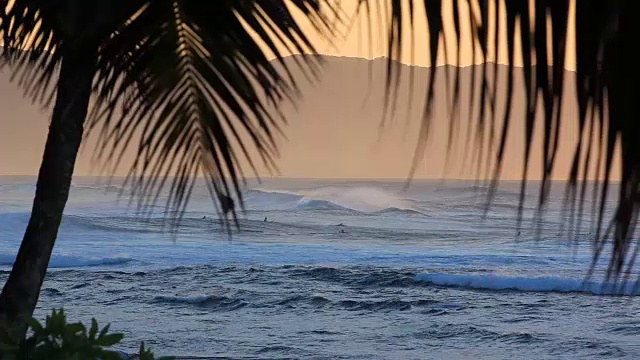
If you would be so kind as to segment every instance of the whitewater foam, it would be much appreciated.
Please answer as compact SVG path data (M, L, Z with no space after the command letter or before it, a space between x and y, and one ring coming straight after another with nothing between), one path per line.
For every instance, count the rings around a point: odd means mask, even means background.
M481 216L486 198L461 181L446 192L433 191L437 184L416 182L404 193L400 182L297 181L266 181L264 187L285 190L245 191L246 213L240 214L240 229L230 239L212 209L206 186L198 185L178 231L170 232L163 228L164 202L159 202L152 219L148 221L127 207L127 201L115 202L117 190L74 186L54 253L51 270L46 277L36 316L43 319L51 309L64 305L81 320L91 314L101 323L112 322L118 331L128 334L119 351L135 352L141 341L155 340L154 351L159 354L226 358L425 358L498 358L525 360L530 358L619 359L639 359L640 297L610 297L599 282L581 282L592 258L589 238L577 245L575 257L566 237L557 236L563 192L550 196L549 211L537 242L535 223L525 211L522 235L516 239L517 198L499 193L488 217ZM33 185L0 187L0 265L0 278L6 279L28 222L33 200ZM348 210L302 210L297 207L303 197L316 204ZM600 280L610 257L606 252L592 280ZM639 295L628 286L621 293ZM410 208L424 213L424 217L405 209ZM517 192L519 183L507 187Z
M373 213L387 211L417 211L412 200L404 199L392 192L372 187L349 187L331 186L309 190L291 191L256 189L250 190L249 207L279 209L287 206L287 204L292 204L294 209L313 210L350 210L367 213Z
M601 282L549 276L535 277L511 276L492 274L459 274L437 273L425 273L416 275L416 280L427 282L434 285L443 286L451 286L487 290L511 290L529 292L554 292L567 293L571 292L580 293L588 293L596 295L628 295L633 296L640 295L640 290L632 283L617 286Z
M87 257L64 255L53 255L49 264L49 268L65 268L84 267L107 266L123 265L132 262L133 259L125 257L107 257L103 258L95 257ZM15 259L15 255L0 254L0 266L12 266Z
M297 202L296 208L302 210L322 210L341 211L345 211L354 210L339 205L330 201L324 200L320 200L304 197Z
M406 209L412 209L412 203L399 197L395 194L381 189L370 187L325 187L304 193L305 197L313 199L330 201L340 206L363 212L373 212L391 208Z

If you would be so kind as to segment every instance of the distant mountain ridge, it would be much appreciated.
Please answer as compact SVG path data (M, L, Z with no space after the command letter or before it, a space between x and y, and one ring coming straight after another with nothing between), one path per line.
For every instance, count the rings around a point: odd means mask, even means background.
M289 122L283 129L287 138L279 141L281 156L277 161L282 177L353 178L404 178L409 172L419 135L430 68L399 63L399 85L396 92L395 117L387 119L383 127L379 126L383 118L387 62L385 58L368 59L322 55L323 65L317 82L309 83L295 63L302 55L292 55L283 59L303 94L296 107L288 103L277 105ZM461 90L459 104L458 148L454 148L445 174L446 146L450 118L445 95L445 72L453 78L456 66L446 65L437 77L430 140L424 151L425 156L416 173L417 178L474 178L476 174L469 159L464 163L461 152L466 142L467 124L476 122L480 91L476 91L472 110L469 92L472 71L476 71L476 82L480 79L482 65L473 65L459 68ZM38 169L48 123L49 111L41 111L22 96L22 91L8 81L9 75L5 70L0 76L0 114L3 130L0 134L0 153L13 155L0 158L0 174L36 174ZM524 113L523 95L524 84L522 71L514 71L514 86L515 92L512 113L514 135L507 142L508 158L504 165L503 177L511 179L520 178L524 135L523 119ZM562 114L568 121L563 122L563 143L559 156L557 178L565 178L576 138L577 110L575 103L575 73L567 70L565 74L565 101ZM498 64L499 86L497 105L499 122L502 116L507 65ZM90 175L92 146L90 141L78 162L77 175ZM539 151L535 150L541 141L535 141L531 177L538 177L541 169ZM493 82L494 63L487 65L487 77ZM280 68L279 62L274 60L274 65ZM259 169L262 175L267 174L263 169Z
M335 60L352 60L360 62L364 62L373 63L382 62L386 65L388 61L387 56L380 56L369 59L365 57L348 56L328 55L321 54L315 55L306 55L294 54L282 57L286 62L294 59L298 59L302 60L306 58L319 58L331 62ZM458 67L461 69L471 68L473 67L482 68L482 64L486 64L492 66L496 64L496 62L491 60L474 64L457 66L453 63L449 64L440 64L435 67L440 68L454 68ZM423 65L411 64L392 59L391 63L395 65L399 65L403 67L410 67L430 69L433 66ZM522 69L524 66L516 65L512 65L516 69ZM575 73L575 71L570 69L565 68L565 72ZM498 65L508 68L508 64L498 63ZM279 59L272 59L271 63L278 63ZM535 69L537 65L533 63L532 68ZM550 65L549 68L553 68Z

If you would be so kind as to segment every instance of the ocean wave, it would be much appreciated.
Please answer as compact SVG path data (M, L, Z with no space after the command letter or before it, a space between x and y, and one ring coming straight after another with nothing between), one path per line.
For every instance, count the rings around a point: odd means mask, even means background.
M41 292L43 295L53 297L62 295L62 293L60 290L53 288L43 288Z
M414 336L418 338L444 339L461 337L469 339L474 339L481 342L496 341L508 344L530 344L534 342L543 342L548 341L544 335L534 333L513 331L505 332L496 331L479 326L464 324L447 324L443 325L436 325L427 330L414 333Z
M123 187L118 185L98 184L71 184L71 191L87 191L110 192L119 192L123 190ZM30 192L36 190L36 182L35 178L33 182L20 182L5 184L0 184L0 190L4 192L5 191L26 191Z
M87 258L75 256L56 256L51 259L49 267L57 268L78 267L110 266L117 265L122 265L127 264L134 261L133 259L124 257L100 258Z
M453 193L474 192L485 192L490 190L492 188L488 185L470 185L468 186L443 186L435 188L435 192L446 193Z
M61 255L53 255L49 263L49 268L68 268L85 267L108 266L123 265L134 261L133 259L124 257L96 258L83 257L79 256ZM12 266L15 260L15 255L0 255L0 266Z
M329 205L324 208L333 210L317 210L321 206L309 205L316 210L307 210L310 214L304 214L305 210L298 210L297 216L304 216L318 214L328 214L340 217L321 224L298 223L290 218L293 214L289 213L278 213L246 212L247 218L238 219L239 226L238 233L253 235L254 239L262 241L266 238L259 235L270 236L320 236L338 234L343 230L351 240L359 240L384 239L390 240L399 239L422 239L431 233L416 229L367 227L352 223L348 217L358 214L362 216L383 216L374 214L362 214L350 209L337 210ZM171 230L175 230L179 234L206 234L206 236L228 236L227 229L223 220L211 217L204 218L199 214L195 216L189 214L178 221L173 219L155 218L148 219L132 216L88 216L66 215L62 226L65 231L79 229L86 231L105 233L116 237L125 234L164 234ZM232 226L232 232L237 230ZM341 222L345 226L338 226ZM263 221L266 216L268 221ZM389 217L396 215L385 215ZM436 235L441 237L446 235Z
M364 311L379 312L406 311L415 308L427 308L433 310L439 310L450 309L457 310L457 308L441 302L426 299L415 300L411 300L394 297L376 300L351 298L347 299L332 299L319 295L305 295L299 294L287 297L274 303L273 305L291 308L302 307L308 307L316 309L325 308L332 308L349 311Z
M416 215L425 216L424 212L409 208L388 207L373 211L364 211L342 205L338 203L327 200L320 200L304 197L297 202L296 209L298 210L313 211L329 211L355 213L360 214L383 215Z
M415 280L415 272L389 269L376 269L367 267L359 268L310 267L294 267L289 269L285 268L290 276L308 278L317 281L321 281L346 284L346 285L359 288L371 288L406 287L423 285L425 283Z
M0 226L5 226L10 227L8 226L16 225L20 227L20 231L27 224L30 217L30 212L22 211L8 211L4 210L6 211L0 212Z
M491 190L491 185L473 185L471 186L449 186L436 188L434 192L448 196L455 196L458 200L462 199L473 200L480 200L484 201ZM517 190L512 190L501 187L494 188L493 199L503 198L507 200L519 199L521 193ZM527 193L524 195L531 195L533 194Z
M11 183L7 184L0 184L0 189L3 193L8 192L17 191L15 192L24 191L30 192L35 191L35 183Z
M254 196L271 197L283 199L289 199L293 200L301 198L303 195L299 194L295 192L287 191L270 190L260 189L250 189L246 191L246 196Z
M63 218L62 226L73 226L98 231L138 233L142 233L163 232L167 223L164 218L146 218L139 216L89 216L67 215Z
M260 210L264 211L273 210L286 210L294 208L299 200L304 196L302 195L289 192L271 191L255 189L251 189L246 191L244 198L248 209L253 210Z
M330 201L305 198L303 198L297 203L296 208L302 210L310 210L333 211L352 211L354 210L339 205Z
M294 307L300 304L305 304L310 305L314 307L323 307L331 301L323 296L316 295L310 296L297 295L293 295L277 302L276 305L281 306Z
M640 289L636 288L633 284L624 284L627 286L617 286L595 281L585 281L577 279L548 276L540 277L509 276L490 274L460 274L438 273L424 273L416 275L417 280L440 286L448 286L487 290L508 290L528 292L547 292L570 293L587 293L595 295L626 295L633 296L640 295Z
M100 184L71 184L71 191L85 191L115 193L119 193L126 189L121 186L116 185Z
M289 346L279 345L274 345L272 346L266 346L256 351L260 354L264 353L268 353L275 352L280 353L294 353L301 352L304 350L299 348Z
M333 211L351 211L363 213L387 213L418 212L414 207L416 200L399 197L396 193L374 187L351 187L330 186L307 190L294 191L253 189L247 191L247 204L249 209L256 210L310 210Z
M611 328L609 331L616 334L628 336L639 336L640 334L640 324L631 322L633 323L622 325L621 325Z
M382 311L403 311L410 310L415 302L401 300L399 299L378 300L380 301L370 300L365 301L361 300L341 300L337 305L342 308L349 311L373 311L377 312Z
M247 305L247 303L240 299L236 299L221 295L202 295L180 296L175 296L160 295L153 297L156 302L175 304L183 304L200 306L222 311L232 311L243 307Z
M392 207L390 207L374 212L376 214L386 214L411 215L415 215L426 216L426 214L420 211L412 209L407 209Z

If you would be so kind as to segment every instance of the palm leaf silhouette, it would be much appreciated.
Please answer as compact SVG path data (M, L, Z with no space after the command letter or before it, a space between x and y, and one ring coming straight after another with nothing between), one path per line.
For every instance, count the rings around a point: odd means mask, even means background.
M402 45L407 39L403 25L410 21L409 31L414 32L414 17L421 16L427 21L431 68L420 142L417 148L412 175L423 151L428 132L434 93L434 81L440 69L435 66L439 53L446 50L444 44L446 37L454 37L459 48L462 23L470 23L472 55L479 49L482 64L478 82L470 87L471 99L475 99L474 92L480 92L479 114L471 120L475 126L478 165L483 163L483 150L488 147L494 157L492 190L489 194L489 201L494 193L505 154L505 146L513 121L525 121L525 149L518 220L521 219L536 122L542 121L543 167L538 208L542 210L549 195L550 178L556 162L559 145L562 141L561 123L574 120L560 117L563 102L565 59L568 51L567 38L572 3L567 0L537 0L532 3L524 0L452 0L453 15L444 14L442 0L424 0L424 14L417 14L414 1L390 0L392 6L387 57L398 59L402 56ZM607 244L612 244L612 253L607 270L607 280L628 280L633 275L638 246L633 239L638 213L638 193L640 181L640 145L635 138L640 126L637 121L640 111L635 103L634 88L640 79L633 69L636 60L631 55L638 23L628 3L612 1L575 1L575 31L576 84L577 98L578 112L578 135L568 176L566 203L570 210L570 222L577 228L582 215L588 184L588 169L594 164L596 181L591 190L599 205L594 211L597 225L592 270ZM506 20L508 74L505 88L498 86L496 70L491 80L488 73L489 60L498 58L500 22L501 18ZM621 149L621 178L615 211L610 223L605 227L605 207L610 186L614 153L617 146ZM513 85L513 75L520 70L525 78L524 99L527 107L524 116L514 116L511 110L516 92ZM373 19L380 16L368 0L359 0L358 11ZM389 61L387 91L392 91L400 68ZM495 100L499 91L506 91L505 111L497 113ZM458 72L455 72L452 104L457 107L460 94ZM521 67L515 67L516 39L520 42ZM443 22L454 23L454 33L445 33ZM456 117L452 116L449 129L455 130ZM459 10L461 4L474 10L465 12ZM458 47L455 63L460 64L460 51ZM540 108L543 113L541 117L536 116ZM490 27L494 32L494 37L490 37Z
M242 205L240 189L244 173L237 167L239 156L248 157L248 151L239 134L247 133L261 160L274 169L273 157L278 153L273 140L284 120L267 109L268 103L295 97L295 79L276 71L255 39L259 38L278 60L283 58L280 45L292 52L315 53L314 48L288 8L293 7L302 12L319 30L329 36L336 35L332 18L340 18L340 1L319 0L187 1L114 1L83 5L81 1L18 0L2 14L6 61L14 65L19 81L30 95L45 102L52 97L48 85L62 56L57 51L77 28L100 42L99 63L94 92L96 101L88 126L100 134L99 158L118 165L122 152L138 140L136 161L128 178L142 205L154 203L163 187L170 188L167 206L183 211L197 174L206 177L216 204L226 204L221 210L226 214L235 195ZM444 23L453 22L455 41L461 40L461 24L470 24L474 56L478 48L482 64L478 82L471 85L472 100L479 91L479 112L474 118L478 164L485 162L485 143L495 157L493 165L494 188L505 156L505 146L513 120L525 121L526 134L519 217L521 217L536 122L543 121L543 174L538 208L544 207L560 141L561 107L563 103L564 69L571 2L567 0L536 0L531 7L527 0L453 0L453 17L443 14L443 0L424 1L424 14L416 11L417 0L390 0L381 5L379 1L358 0L358 12L388 29L388 58L401 58L402 44L406 42L405 23L412 29L419 16L428 22L430 58L433 65L444 48ZM595 163L597 179L591 192L598 201L594 264L610 238L614 250L608 266L608 276L616 280L622 275L628 279L633 270L637 252L632 240L637 216L640 157L640 147L634 140L637 112L632 95L639 76L628 70L635 64L631 55L635 25L629 5L622 2L588 1L575 3L576 71L579 134L569 174L567 202L573 216L582 217L589 167ZM506 89L498 89L496 78L490 79L488 59L497 57L499 36L490 37L490 28L499 29L499 16L490 16L497 8L506 20L508 73ZM605 209L616 145L621 148L621 178L615 214L609 226L605 226ZM428 135L438 67L433 66L427 90L421 140L417 146L415 161L419 159ZM524 73L526 113L518 118L510 111L514 96L513 75L517 71ZM395 106L393 92L398 83L394 80L399 64L388 61L387 101L391 114ZM76 27L69 27L60 17L63 8L87 15ZM496 115L497 92L507 92L505 111ZM312 77L319 63L316 57L307 57L303 65ZM459 106L458 72L454 73L452 107ZM516 38L520 43L521 68L515 66ZM389 5L390 23L380 14ZM460 11L461 3L475 10L471 12ZM451 116L451 132L455 131L456 116ZM123 109L123 117L114 116L117 108ZM543 109L541 120L535 116L539 108ZM461 62L458 48L455 63Z
M176 229L183 214L197 177L204 176L214 204L229 231L231 221L236 221L236 203L243 207L241 188L245 176L238 159L245 157L254 171L251 149L269 169L274 170L273 157L277 154L274 140L284 120L281 114L270 110L276 102L297 96L295 80L286 71L277 71L267 53L283 62L282 48L312 54L316 52L291 11L296 12L319 31L330 33L335 26L329 20L335 13L330 2L269 0L211 1L179 0L122 0L93 2L78 0L17 0L0 5L0 16L3 45L1 65L10 67L14 77L31 98L47 105L55 99L51 123L36 186L36 193L30 219L11 271L0 296L0 338L22 338L37 302L69 193L75 161L82 139L89 133L97 133L99 142L95 155L110 172L117 168L125 151L132 147L138 155L125 181L132 188L131 199L137 199L141 214L150 214L162 194L166 193L165 207L178 219L170 224ZM311 76L318 70L318 57L297 64Z
M134 147L137 156L125 181L143 213L148 213L164 189L169 191L165 209L183 213L197 176L204 176L217 209L226 219L228 215L236 216L234 196L243 207L241 188L244 180L244 171L237 165L243 156L257 177L250 147L271 172L277 170L273 159L277 154L275 141L285 120L273 105L285 100L292 100L298 95L295 81L282 61L285 71L278 71L267 54L281 60L284 56L280 49L315 54L316 50L292 15L292 10L300 14L320 32L330 35L334 27L329 21L334 8L331 4L309 0L291 1L180 1L158 0L108 1L89 4L74 1L17 0L2 16L5 49L4 58L29 96L48 105L53 98L53 88L49 86L57 71L65 42L90 40L100 44L93 92L94 104L88 120L87 133L98 133L98 146L95 156L111 174L117 169L126 150ZM310 78L317 74L320 62L318 57L309 57L307 61L297 63ZM70 10L81 20L73 26L64 24Z

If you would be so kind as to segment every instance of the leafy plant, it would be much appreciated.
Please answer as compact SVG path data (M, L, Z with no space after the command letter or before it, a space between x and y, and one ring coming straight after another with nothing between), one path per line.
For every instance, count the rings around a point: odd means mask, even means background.
M141 343L138 354L138 359L141 360L172 360L175 358L171 357L161 357L157 359L154 356L153 351L152 353L150 349L145 349L144 344L144 342L141 342Z
M0 343L0 350L3 355L2 359L27 360L38 360L42 359L53 360L87 360L91 359L102 360L122 360L122 356L118 352L107 349L121 341L124 335L120 333L109 333L109 324L100 330L96 320L92 318L89 330L80 322L72 323L67 323L67 319L63 309L55 310L47 317L43 326L37 319L31 319L28 323L30 332L28 337L19 342L11 341ZM155 360L153 353L144 347L142 342L139 353L139 360ZM167 360L173 358L163 357L157 360Z

